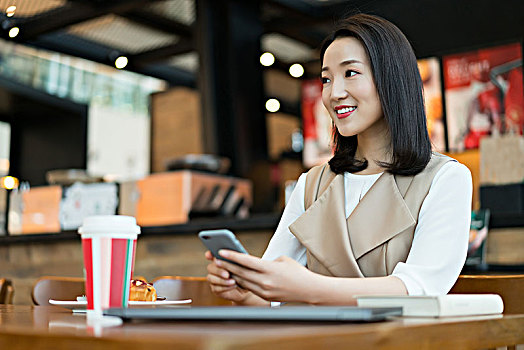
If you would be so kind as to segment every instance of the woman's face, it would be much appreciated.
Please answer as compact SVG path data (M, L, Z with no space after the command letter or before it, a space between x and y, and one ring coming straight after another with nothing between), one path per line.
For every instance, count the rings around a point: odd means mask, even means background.
M364 47L355 37L345 37L337 39L329 45L324 55L321 76L323 86L322 97L323 103L339 132L343 136L350 136L372 132L386 127L379 98L374 82L370 63Z

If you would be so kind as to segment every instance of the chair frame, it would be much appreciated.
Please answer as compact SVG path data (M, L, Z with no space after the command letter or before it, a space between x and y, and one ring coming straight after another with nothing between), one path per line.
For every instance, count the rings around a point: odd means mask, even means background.
M197 295L182 295L178 298L189 298L193 299L193 305L204 306L209 306L213 305L218 306L231 306L234 304L230 301L216 295L212 292L207 281L206 277L188 276L160 276L153 279L151 283L155 286L155 284L162 280L180 281L181 286L183 289L183 283L187 284L186 288L192 289L196 287ZM201 289L206 286L206 289ZM158 294L158 288L157 291Z
M451 288L450 293L457 294L478 294L483 293L494 294L498 294L502 297L504 304L504 314L520 314L524 313L524 305L522 296L524 295L524 274L518 275L460 275L455 285Z
M47 300L59 297L60 299L67 300L75 300L79 293L85 294L85 279L81 277L48 276L41 276L33 285L31 296L34 305L51 305ZM68 284L69 288L74 288L71 291L60 289L62 284ZM40 288L56 288L56 291L41 291ZM52 297L53 292L56 292L56 297Z
M0 304L13 304L14 288L12 282L8 279L4 278L0 278Z

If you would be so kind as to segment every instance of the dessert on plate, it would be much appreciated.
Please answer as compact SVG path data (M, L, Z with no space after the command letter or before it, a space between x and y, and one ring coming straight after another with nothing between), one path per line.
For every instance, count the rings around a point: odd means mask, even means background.
M151 283L149 283L143 280L137 279L132 279L130 285L129 301L157 301L157 294L156 290Z

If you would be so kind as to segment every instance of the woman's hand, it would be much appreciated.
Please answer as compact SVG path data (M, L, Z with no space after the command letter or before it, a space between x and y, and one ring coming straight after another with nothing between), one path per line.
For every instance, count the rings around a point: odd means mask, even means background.
M291 258L283 256L273 261L268 261L249 255L236 252L229 250L220 250L219 254L223 257L240 264L236 265L222 260L216 260L214 264L220 273L224 271L231 273L233 278L239 286L252 292L265 300L274 301L290 301L312 303L316 300L314 295L317 292L318 280L319 275L313 273L303 266Z
M207 279L210 284L212 292L218 296L236 303L241 304L245 303L250 293L250 292L241 288L236 284L235 280L231 278L231 274L225 269L218 266L216 262L220 261L213 257L210 251L206 251L205 256L207 260L212 261L207 267L208 274Z
M407 295L407 290L403 282L398 277L394 276L359 278L347 278L323 276L312 272L291 258L283 256L273 261L264 260L250 255L227 250L219 250L220 255L236 264L213 258L210 253L206 251L206 258L214 262L208 265L208 279L212 284L213 291L220 296L244 305L268 305L268 301L293 302L299 302L313 304L338 305L356 305L356 301L353 295L376 294ZM235 282L225 282L231 280Z

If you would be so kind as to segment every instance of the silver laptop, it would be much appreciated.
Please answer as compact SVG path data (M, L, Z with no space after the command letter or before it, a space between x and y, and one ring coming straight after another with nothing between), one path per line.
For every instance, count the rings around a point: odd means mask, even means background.
M378 308L362 307L338 306L300 306L264 307L183 307L153 308L154 309L143 308L114 308L104 311L105 315L117 316L127 320L139 319L158 320L230 320L257 321L325 321L348 322L371 322L384 320L391 316L400 316L403 308L397 307Z

